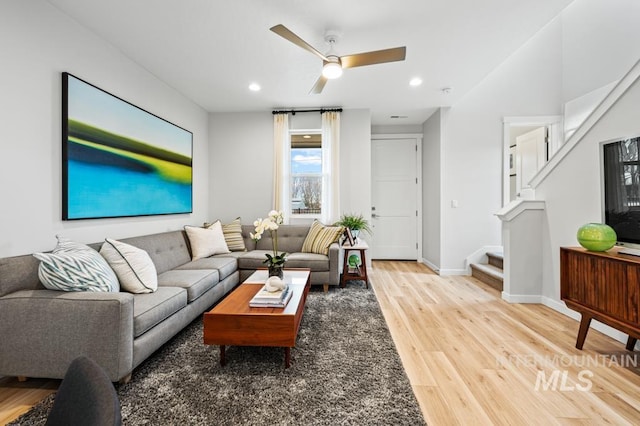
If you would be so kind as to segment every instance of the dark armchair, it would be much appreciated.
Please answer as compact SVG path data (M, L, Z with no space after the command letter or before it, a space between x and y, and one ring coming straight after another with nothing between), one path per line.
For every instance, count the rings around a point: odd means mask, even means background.
M85 356L81 356L72 361L57 392L53 406L47 420L46 425L52 426L63 425L88 425L95 426L122 425L120 406L116 391L110 379L99 365Z

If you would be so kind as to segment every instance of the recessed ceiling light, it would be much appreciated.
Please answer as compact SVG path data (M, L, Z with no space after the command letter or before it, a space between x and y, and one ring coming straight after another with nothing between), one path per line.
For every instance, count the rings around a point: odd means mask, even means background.
M260 91L261 89L260 85L256 83L251 83L249 86L249 90L256 92L256 91Z
M423 83L422 79L418 77L415 77L410 80L409 84L414 87L419 86Z
M305 139L309 139L312 137L309 135L304 135L303 138Z

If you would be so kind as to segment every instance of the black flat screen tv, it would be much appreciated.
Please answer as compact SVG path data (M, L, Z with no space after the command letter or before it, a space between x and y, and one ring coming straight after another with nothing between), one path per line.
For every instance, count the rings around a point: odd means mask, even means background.
M627 248L639 250L636 254L640 256L640 137L636 137L603 144L604 198L604 221L616 231L618 244Z

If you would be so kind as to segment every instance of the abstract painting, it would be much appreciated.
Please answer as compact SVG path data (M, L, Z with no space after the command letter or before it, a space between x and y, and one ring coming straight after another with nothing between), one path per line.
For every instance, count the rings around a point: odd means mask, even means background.
M107 92L68 73L62 73L63 96L62 117L63 149L62 180L63 188L62 217L67 220L192 213L192 133Z

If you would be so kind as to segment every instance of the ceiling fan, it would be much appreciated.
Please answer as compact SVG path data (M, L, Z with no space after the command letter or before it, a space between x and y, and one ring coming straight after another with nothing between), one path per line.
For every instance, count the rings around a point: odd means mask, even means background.
M309 93L316 94L321 93L328 79L333 79L341 76L343 69L389 62L400 61L404 60L406 55L406 46L380 50L360 53L351 55L339 56L333 52L333 47L336 41L336 34L328 34L325 40L329 43L330 47L329 52L325 55L313 47L283 25L279 24L269 29L277 34L300 47L314 54L323 60L323 67L322 74L318 79Z

